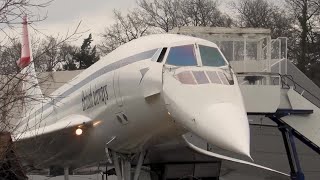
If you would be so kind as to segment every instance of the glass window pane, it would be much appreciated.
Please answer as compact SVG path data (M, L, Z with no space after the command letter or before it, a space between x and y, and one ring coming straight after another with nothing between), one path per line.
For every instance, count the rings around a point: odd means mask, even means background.
M214 71L206 71L207 74L211 82L211 83L218 84L222 84L220 78L219 78L217 73Z
M193 71L193 74L198 84L208 84L209 82L209 81L206 76L204 72L202 71Z
M185 71L180 73L177 75L178 80L182 83L185 84L196 84L196 83L190 71Z
M199 46L200 52L203 66L212 66L216 67L225 66L226 64L226 63L223 57L220 52L219 52L217 48L200 45Z
M192 45L185 45L183 46L171 47L169 54L167 58L167 64L178 66L196 66L197 64L197 62L194 50L194 46Z
M226 78L226 77L223 72L218 72L219 76L223 83L223 84L228 85L229 85L229 83L227 79Z

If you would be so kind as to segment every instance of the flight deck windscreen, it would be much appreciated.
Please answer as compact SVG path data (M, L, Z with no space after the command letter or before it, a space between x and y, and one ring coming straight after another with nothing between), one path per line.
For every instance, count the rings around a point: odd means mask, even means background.
M170 65L181 66L195 66L197 65L197 61L194 49L194 45L185 45L181 46L171 47L167 58L167 62L166 63Z
M226 61L224 59L222 55L217 48L201 45L199 45L200 52L202 61L202 65L205 66L210 66L217 67L224 66L226 65Z

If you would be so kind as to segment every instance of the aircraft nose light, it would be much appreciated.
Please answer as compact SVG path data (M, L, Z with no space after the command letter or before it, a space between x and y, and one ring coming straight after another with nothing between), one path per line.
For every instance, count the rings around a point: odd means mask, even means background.
M78 134L78 136L82 135L83 131L81 128L77 128L75 132L77 136Z

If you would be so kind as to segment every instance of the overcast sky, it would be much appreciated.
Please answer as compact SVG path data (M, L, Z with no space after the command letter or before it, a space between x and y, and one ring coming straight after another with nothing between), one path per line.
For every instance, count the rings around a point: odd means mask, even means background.
M69 32L73 31L77 26L80 21L81 21L79 32L85 32L79 40L74 43L80 45L83 40L83 38L87 37L89 33L93 34L94 43L98 43L99 39L99 34L103 32L104 28L113 23L113 9L119 10L125 13L130 9L136 7L136 0L54 0L49 6L41 10L40 14L47 14L47 19L38 23L34 24L37 30L47 35L51 35L55 36L59 35L62 36ZM231 15L235 13L231 13L228 5L231 1L237 1L235 0L220 0L220 8L222 12ZM16 33L20 33L20 29L16 29ZM30 30L31 36L35 33ZM278 0L270 0L275 2Z
M42 32L46 34L55 35L64 35L66 32L74 30L81 20L80 32L85 31L89 31L82 36L86 36L90 33L97 37L103 30L108 25L112 24L113 20L113 9L118 9L125 12L129 9L135 7L135 0L54 0L49 6L42 10L41 14L47 13L48 18L43 21L36 24L36 28Z
M76 42L77 44L82 42L82 39L89 34L89 32L93 34L93 39L98 39L99 34L103 32L104 28L113 23L113 9L122 10L120 11L125 12L132 8L136 7L136 0L54 0L48 7L42 10L42 14L47 13L48 16L46 20L41 22L37 23L36 27L42 32L46 34L55 35L61 35L65 34L68 30L70 31L74 30L78 23L81 21L81 26L79 31L89 31L86 33L84 33L82 38ZM224 0L222 4L223 4L223 10L226 10L225 6L226 2L230 2L232 0Z

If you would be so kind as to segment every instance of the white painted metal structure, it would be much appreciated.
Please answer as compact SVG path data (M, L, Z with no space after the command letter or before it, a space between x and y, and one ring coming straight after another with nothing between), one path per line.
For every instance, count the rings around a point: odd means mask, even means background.
M320 140L319 136L320 128L320 123L319 119L320 115L320 103L319 88L293 65L287 58L287 38L271 39L270 30L260 29L219 28L201 27L181 27L173 30L174 33L190 35L203 38L217 43L220 48L230 62L231 66L235 69L245 104L246 110L249 114L264 115L273 119L278 123L285 127L303 142L317 152L320 153ZM242 44L242 47L237 48L236 43ZM291 170L295 168L299 171L301 167L291 167ZM298 158L294 157L296 162ZM254 44L249 45L252 41ZM298 79L297 83L294 78ZM230 48L223 48L227 46Z
M251 28L237 28L203 27L180 27L172 30L171 32L174 33L188 35L205 39L213 42L217 44L230 63L233 68L235 72L271 72L271 67L276 63L284 59L287 59L287 38L283 38L271 39L270 33L271 31L267 29Z
M23 155L28 154L26 163L37 168L43 168L56 165L64 166L65 169L99 161L107 156L108 160L112 159L119 179L130 179L131 166L130 161L132 155L140 153L155 145L167 142L174 138L178 138L186 132L192 132L220 148L250 157L250 138L248 121L237 79L233 71L215 43L194 37L172 34L161 34L143 37L132 41L118 48L81 73L51 94L52 98L44 98L37 93L36 103L28 106L24 119L20 122L19 127L14 133L19 151ZM266 169L276 174L280 172L251 163L213 153L206 154L216 158ZM26 81L35 87L35 92L41 92L38 85L34 80L36 75L26 73ZM23 53L21 60L29 60L24 69L34 71L32 57L26 58ZM24 37L23 52L24 47L28 47L29 43ZM24 33L27 33L27 23L24 22ZM134 174L135 179L140 174ZM138 168L135 173L140 173Z

